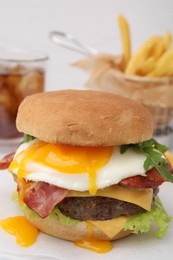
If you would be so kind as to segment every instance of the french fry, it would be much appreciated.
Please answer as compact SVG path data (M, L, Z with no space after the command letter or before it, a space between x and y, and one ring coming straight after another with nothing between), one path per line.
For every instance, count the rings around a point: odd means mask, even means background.
M158 77L169 76L173 75L173 48L169 49L160 57L160 58L156 63L155 69L147 75L150 77Z
M126 67L131 57L131 44L130 35L129 26L127 21L123 16L119 16L118 19L118 21L120 29L122 42L123 50L123 58L124 68Z
M157 43L161 38L161 37L156 35L154 36L153 36L148 40L137 50L136 54L133 55L129 62L127 67L125 71L125 73L129 75L135 75L139 68L141 68L143 64L150 56L151 52L153 49L157 44Z
M144 76L146 75L153 70L154 70L155 64L155 59L153 57L150 57L142 64L141 69L140 67L136 73L136 74L140 76Z
M160 68L159 70L152 72L147 75L149 77L168 77L173 76L173 67L168 67L170 68Z
M173 76L173 66L169 67L169 68L165 74L162 76L167 77Z
M156 44L154 47L151 51L151 56L156 60L158 60L164 52L166 49L166 45L163 38L161 38Z
M123 47L123 70L125 74L132 75L144 76L153 77L160 77L173 76L173 46L171 49L172 37L169 31L164 34L164 36L155 35L142 44L133 56L131 54L131 45L129 27L127 20L122 16L118 16L118 22L120 27L122 43Z
M164 43L165 49L168 49L170 46L172 41L172 37L170 33L171 32L166 32L163 39Z

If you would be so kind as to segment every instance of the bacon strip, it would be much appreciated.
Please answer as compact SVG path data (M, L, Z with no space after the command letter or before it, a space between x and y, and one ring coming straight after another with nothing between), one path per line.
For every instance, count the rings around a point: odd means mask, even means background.
M16 153L11 153L7 155L0 160L0 170L7 169L11 163L14 157L14 154Z
M124 179L119 182L120 185L131 188L152 188L152 189L156 188L162 184L162 183L166 181L160 174L157 170L156 168L152 168L151 170L147 171L146 176L142 176L138 175L133 177L131 177ZM171 166L169 165L168 164L167 168L169 171L173 173L173 170Z
M33 182L26 191L25 197L24 198L24 202L27 206L28 207L34 211L42 218L44 218L48 216L56 205L66 197L69 191L66 189L61 188L44 182Z

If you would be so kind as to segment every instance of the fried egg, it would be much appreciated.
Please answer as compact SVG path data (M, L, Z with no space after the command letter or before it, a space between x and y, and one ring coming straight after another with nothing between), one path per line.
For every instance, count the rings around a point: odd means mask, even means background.
M119 183L122 179L137 175L145 176L145 171L143 166L146 159L145 155L133 149L128 149L125 154L120 154L120 146L110 147L90 147L66 146L48 143L35 139L36 140L21 144L16 153L13 161L10 166L9 171L17 175L19 180L23 178L27 181L41 181L71 190L82 191L88 191L93 195L100 189L104 188L111 185Z

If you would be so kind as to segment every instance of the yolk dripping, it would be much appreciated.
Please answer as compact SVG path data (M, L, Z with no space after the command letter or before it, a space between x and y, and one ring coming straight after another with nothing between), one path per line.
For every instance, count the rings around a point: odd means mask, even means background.
M7 232L16 237L16 243L23 247L28 247L35 243L36 240L38 235L38 231L33 225L29 223L25 217L21 216L15 216L17 217L12 217L2 220L0 220L0 227L1 227Z
M21 206L23 203L24 198L26 193L27 188L29 187L29 183L25 182L25 180L23 179L18 179L17 183L18 183L17 187L18 186L17 192L18 190L18 201Z
M75 245L86 249L91 250L97 253L104 253L109 252L112 248L112 243L109 241L96 240L92 240L86 239L87 240L83 240L75 242Z
M109 241L98 240L93 238L92 236L93 234L93 229L94 227L92 223L88 222L87 223L88 234L87 238L82 240L76 241L73 243L77 246L86 249L91 250L97 253L104 253L109 252L112 248L112 243Z
M113 147L91 147L63 146L39 141L17 155L15 159L10 166L9 171L12 172L14 168L19 168L18 173L18 179L25 178L28 173L26 168L27 168L28 163L33 162L39 163L52 168L56 169L62 173L76 174L89 173L89 190L92 195L96 194L97 189L96 180L98 170L102 168L109 160L111 156L113 151Z

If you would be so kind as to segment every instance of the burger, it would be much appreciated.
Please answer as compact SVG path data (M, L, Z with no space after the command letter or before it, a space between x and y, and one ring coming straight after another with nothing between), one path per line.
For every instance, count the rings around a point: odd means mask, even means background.
M163 237L166 233L170 219L163 207L157 195L159 186L166 181L173 182L172 169L164 155L167 148L152 139L153 129L153 119L151 114L143 105L129 99L108 93L82 90L65 90L41 93L26 97L19 107L17 118L17 129L25 134L24 141L19 147L9 168L17 183L18 201L28 221L44 233L63 239L73 241L78 245L84 245L84 241L112 241L126 236L132 233L141 233L150 231L151 222L158 223L157 237Z

